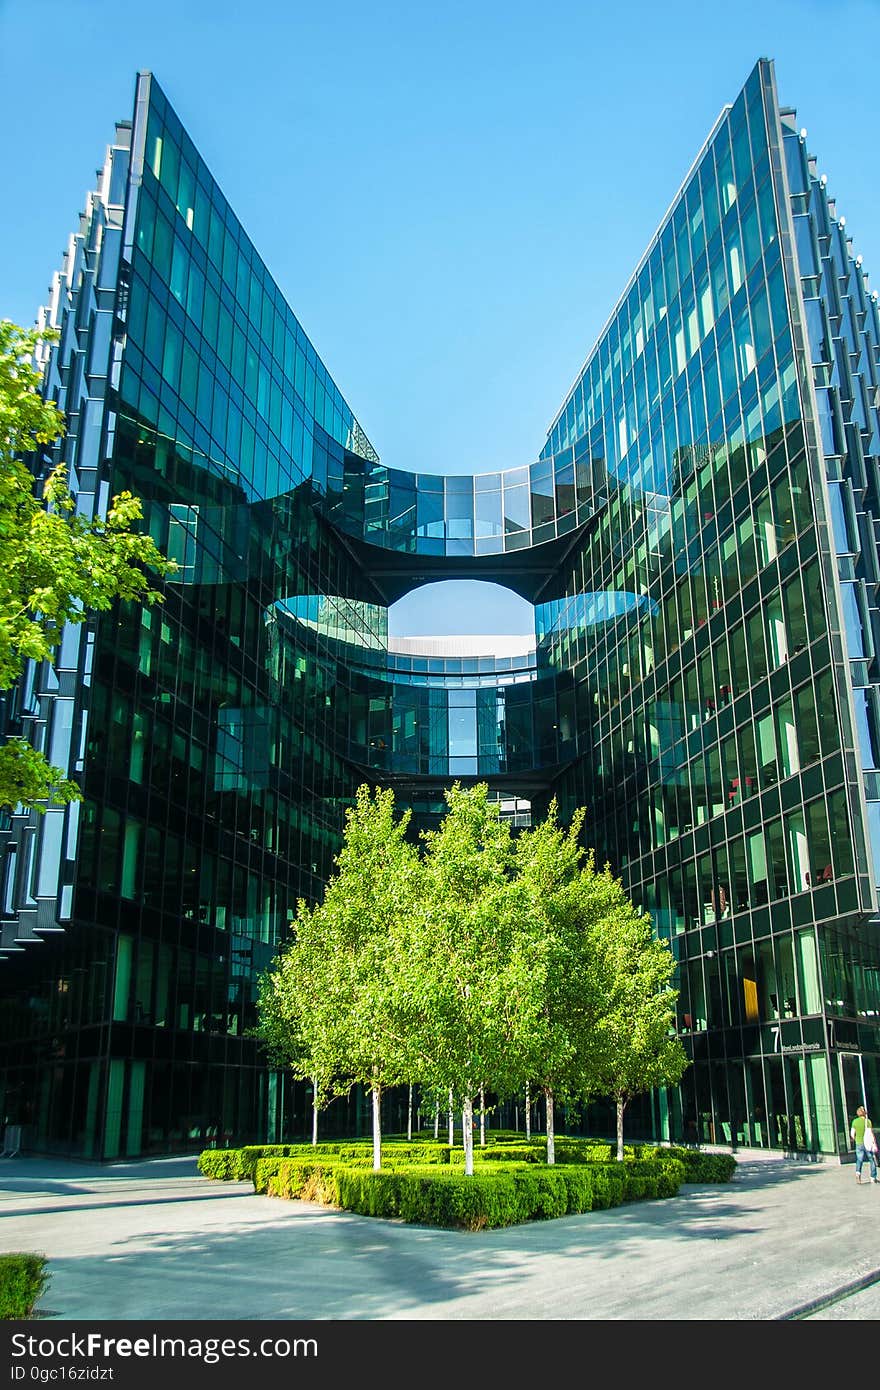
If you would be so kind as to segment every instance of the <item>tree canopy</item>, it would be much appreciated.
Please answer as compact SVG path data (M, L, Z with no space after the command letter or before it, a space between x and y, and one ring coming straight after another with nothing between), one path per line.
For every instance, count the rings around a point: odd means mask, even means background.
M614 994L600 1022L601 1044L601 1091L614 1099L616 1108L618 1158L623 1160L623 1117L626 1104L635 1096L659 1086L677 1084L688 1064L687 1054L674 1031L675 1007L678 991L671 986L676 963L666 943L653 938L650 917L636 912L621 892L619 903L598 924L606 954L613 964Z
M466 791L457 785L446 793L447 811L438 830L425 834L418 898L411 911L399 918L391 946L393 987L396 991L399 1025L408 1043L408 1068L433 1095L457 1095L462 1109L466 1172L473 1171L473 1099L486 1087L504 1095L521 1084L522 1068L516 1049L516 1013L523 995L521 972L525 962L517 950L518 918L512 887L517 857L508 824L502 820L485 784Z
M594 927L614 899L615 885L608 872L596 872L593 853L585 851L580 842L584 811L577 811L567 831L558 822L556 801L552 802L546 819L518 839L519 924L524 958L523 980L524 1002L519 1017L521 1032L519 1047L528 1081L537 1083L545 1096L548 1162L555 1162L554 1104L584 1103L600 1091L603 1038L599 1026L614 989L613 969Z
M296 1075L311 1078L322 1098L345 1092L358 1081L373 1094L375 1163L379 1167L381 1139L379 1119L382 1088L407 1079L407 1045L396 1016L390 945L398 923L419 899L414 884L420 868L416 849L405 839L409 816L395 817L393 792L362 786L347 813L344 842L321 903L313 907L300 900L292 924L293 936L260 986L260 1030L272 1053L286 1061Z
M649 919L637 911L607 866L600 870L582 844L583 811L564 828L552 803L546 820L514 837L485 784L465 789L458 784L446 791L447 811L437 830L422 835L421 850L407 839L409 812L396 816L393 791L362 787L347 814L344 843L322 901L313 907L300 901L292 924L293 934L260 984L260 1032L272 1056L313 1081L321 1099L345 1092L357 1081L373 1092L375 1167L380 1165L379 1101L384 1086L417 1082L430 1097L455 1096L461 1108L466 1172L473 1172L473 1102L484 1090L506 1098L537 1082L547 1100L548 1162L554 1162L553 1109L555 1102L579 1103L612 1094L621 1106L637 1091L678 1081L686 1059L670 1028L675 960L666 944L652 939Z
M0 691L9 689L20 676L26 661L52 659L66 623L82 624L92 612L108 609L116 599L154 603L162 599L146 571L168 576L177 566L163 557L150 536L135 530L142 513L141 501L125 490L112 498L105 516L90 519L77 512L63 463L50 469L40 487L25 458L64 435L64 417L55 405L41 396L41 373L33 358L40 343L56 336L51 332L24 328L0 319ZM19 803L41 809L48 799L67 801L80 798L79 788L22 738L10 737L0 748L0 806L13 807Z

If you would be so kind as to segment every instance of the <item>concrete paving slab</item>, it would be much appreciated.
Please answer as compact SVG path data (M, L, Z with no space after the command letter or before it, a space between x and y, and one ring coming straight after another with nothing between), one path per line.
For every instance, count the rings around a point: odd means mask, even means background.
M40 1250L49 1256L52 1280L38 1308L41 1318L262 1320L280 1319L567 1320L776 1320L821 1304L817 1317L876 1317L880 1293L868 1287L832 1306L834 1295L880 1277L880 1256L872 1235L880 1226L880 1185L856 1184L852 1167L741 1154L738 1171L730 1185L684 1185L678 1197L483 1233L449 1232L373 1219L302 1203L255 1196L249 1183L213 1183L199 1176L192 1158L103 1166L23 1158L0 1163L0 1250Z

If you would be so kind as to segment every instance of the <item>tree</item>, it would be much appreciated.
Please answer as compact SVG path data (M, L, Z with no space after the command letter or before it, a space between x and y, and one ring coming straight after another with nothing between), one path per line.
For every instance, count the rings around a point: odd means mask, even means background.
M397 923L412 913L417 900L418 852L405 838L410 813L396 818L393 791L361 786L347 815L343 843L321 903L314 908L300 901L293 924L293 939L276 960L261 986L260 1033L277 1055L288 1057L296 1075L311 1076L323 1096L345 1093L357 1082L372 1093L374 1168L381 1167L381 1098L384 1087L412 1079L406 1070L407 1048L395 1011L390 946Z
M677 1084L689 1062L681 1042L674 1032L675 1004L679 992L670 985L677 964L667 943L653 937L650 917L637 911L619 886L619 902L599 924L604 954L614 974L613 996L601 1024L603 1068L603 1090L614 1097L616 1108L617 1158L622 1162L624 1109L631 1098L655 1087Z
M584 1101L597 1092L601 1084L605 1038L599 1027L611 998L612 974L596 929L613 904L613 882L608 874L596 872L592 852L586 853L579 841L585 812L577 810L567 831L559 825L555 799L544 821L520 836L517 845L519 928L524 1003L518 1014L517 1053L522 1056L526 1082L537 1081L545 1095L547 1164L555 1164L555 1104Z
M162 600L145 571L167 576L177 568L159 552L151 537L133 529L142 516L141 502L127 491L114 496L105 516L90 520L77 513L63 464L50 469L41 488L22 456L34 453L64 434L64 419L57 407L40 395L41 375L33 360L39 344L58 335L36 329L25 330L5 319L0 322L0 691L9 689L21 674L26 660L50 660L59 643L65 623L83 624L92 612L107 610L117 598L151 604ZM80 798L79 788L23 739L12 737L0 747L0 806L22 805L42 810L48 798L66 802Z
M284 946L273 968L263 974L258 980L258 1010L259 1026L253 1031L262 1041L272 1065L288 1068L294 1077L310 1080L312 1085L312 1143L316 1146L318 1139L318 1114L332 1093L331 1050L328 1046L327 1023L318 1012L324 951L320 931L310 931L311 915L305 902L301 901L297 907L298 936Z
M524 963L514 948L517 933L514 896L510 893L516 857L508 825L502 821L484 783L465 791L458 782L445 794L448 808L439 829L425 834L421 906L399 920L392 952L396 1012L408 1052L408 1066L430 1095L455 1095L461 1106L466 1175L473 1175L473 1102L483 1088L502 1093L519 1082L518 1060L513 1052L514 1017L523 988L520 972Z

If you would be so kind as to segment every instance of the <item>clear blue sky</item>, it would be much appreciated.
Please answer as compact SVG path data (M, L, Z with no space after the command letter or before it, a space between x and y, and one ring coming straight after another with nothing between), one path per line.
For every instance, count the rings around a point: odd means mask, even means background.
M759 55L774 58L781 101L793 105L875 285L880 285L880 101L876 74L880 40L880 0L741 0L734 6L640 0L616 5L585 0L450 0L438 7L407 0L309 0L159 0L130 6L106 0L0 0L0 168L5 207L0 229L0 316L32 322L117 119L130 117L135 70L152 68L380 455L391 466L441 472L489 470L532 462L563 398L721 107L735 97ZM411 597L393 622L396 631L474 631L476 588L465 588L466 602L439 604L434 589ZM530 613L518 600L495 588L480 609L480 631L527 631Z

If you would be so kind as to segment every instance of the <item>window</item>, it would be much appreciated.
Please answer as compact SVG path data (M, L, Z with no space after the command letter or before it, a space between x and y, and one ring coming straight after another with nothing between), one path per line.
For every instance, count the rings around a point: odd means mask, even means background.
M799 812L786 817L786 832L788 841L792 889L796 893L810 887L811 883L810 861L804 816Z
M807 766L818 759L821 754L816 714L815 692L812 685L805 685L795 692L794 701L798 746L801 764Z
M800 762L794 712L792 701L786 700L781 703L775 711L777 746L782 777L788 777L799 770Z
M849 819L844 791L837 791L828 798L828 815L832 861L836 875L841 877L853 873L853 848L849 825Z
M831 858L831 848L824 800L810 802L805 808L806 836L809 864L807 879L809 886L817 887L831 880L834 874Z
M748 860L749 880L752 898L755 903L762 904L768 901L769 893L766 850L762 831L758 830L747 835L746 842Z
M783 617L783 610L781 597L777 594L770 599L765 606L765 619L767 646L771 670L776 670L786 662L788 658L787 634Z

